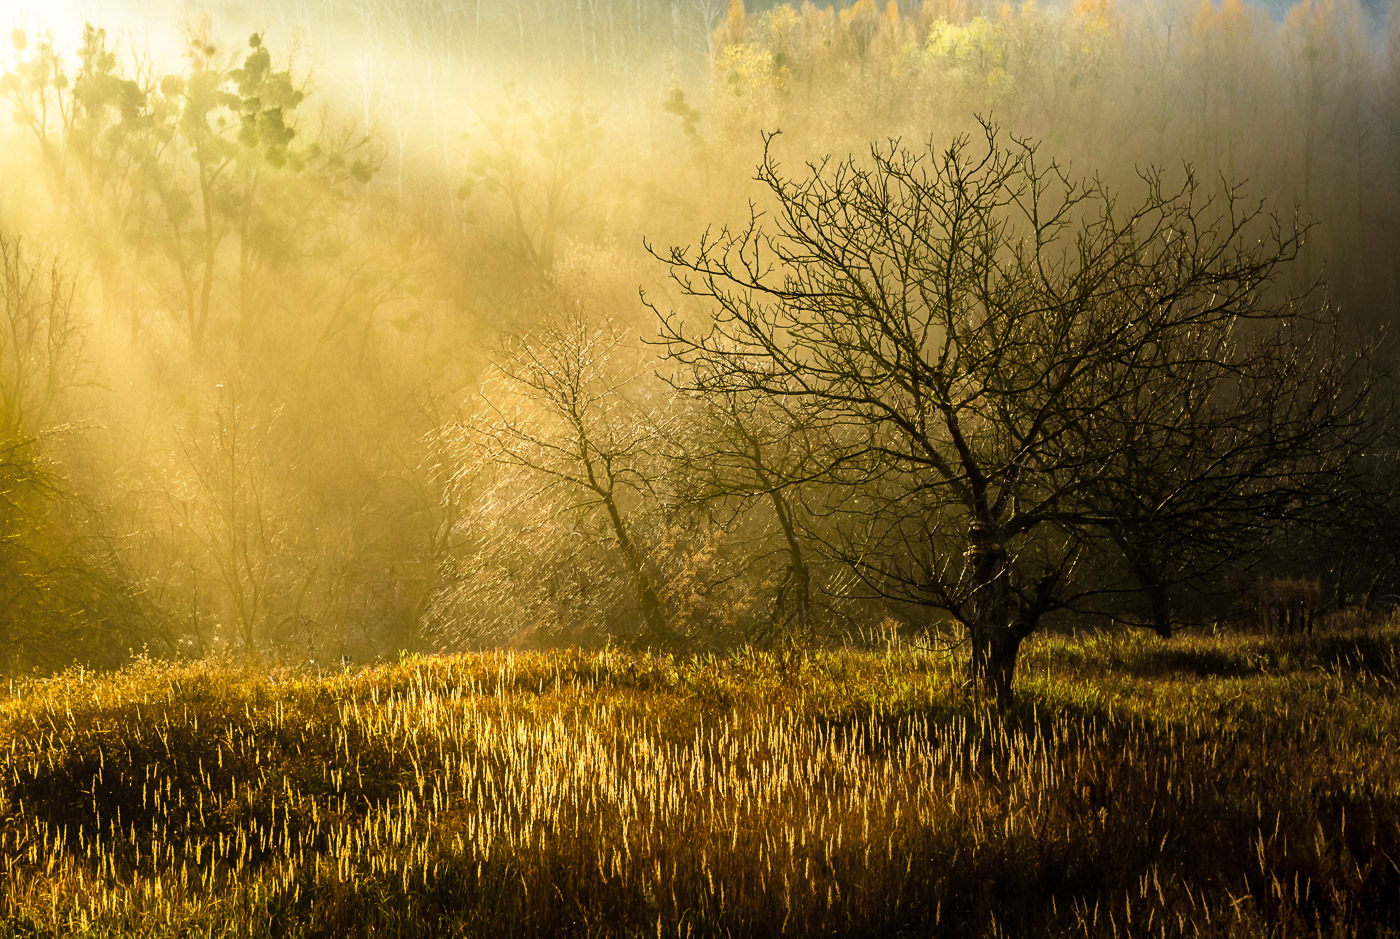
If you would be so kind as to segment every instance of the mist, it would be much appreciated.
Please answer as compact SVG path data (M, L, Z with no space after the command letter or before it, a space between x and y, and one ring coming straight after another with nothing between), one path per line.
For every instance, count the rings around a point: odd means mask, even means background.
M726 464L724 411L667 346L661 321L706 322L715 310L673 278L666 252L775 210L754 174L765 159L791 175L894 145L939 152L986 120L1073 179L1092 179L1133 205L1155 166L1169 187L1190 179L1264 207L1259 226L1309 224L1267 294L1334 313L1334 341L1380 363L1368 336L1400 315L1399 21L1392 10L1348 2L991 4L939 2L822 6L643 0L459 4L2 4L0 208L6 267L4 552L0 646L6 671L215 655L277 663L392 658L405 652L617 642L698 650L789 637L840 644L882 628L939 630L958 617L947 598L898 591L851 563L847 486L789 405L742 402L777 463ZM1347 541L1340 515L1266 533L1201 576L1182 577L1173 615L1190 624L1229 614L1227 568L1320 578L1331 595L1353 603L1394 590L1396 567L1373 547L1392 518L1385 492L1368 490L1377 526ZM1085 615L1147 624L1149 600L1127 585ZM1096 584L1134 583L1122 561L1102 562ZM1326 544L1326 564L1299 546Z

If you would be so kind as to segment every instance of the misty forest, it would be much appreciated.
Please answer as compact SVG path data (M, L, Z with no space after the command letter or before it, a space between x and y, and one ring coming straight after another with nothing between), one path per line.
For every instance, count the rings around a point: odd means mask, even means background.
M0 936L1400 936L1400 414L1392 330L1400 318L1400 5L1349 0L836 0L302 0L288 4L0 4L0 697Z

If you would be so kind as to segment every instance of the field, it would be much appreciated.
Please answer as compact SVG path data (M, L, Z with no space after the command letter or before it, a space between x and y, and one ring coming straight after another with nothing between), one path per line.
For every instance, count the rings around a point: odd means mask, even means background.
M677 660L611 651L477 654L317 673L142 662L112 675L78 671L14 684L0 706L0 936L520 936L919 935L1268 936L1400 934L1400 703L1400 626L1286 639L1239 636L1036 638L1023 656L1016 705L1002 717L964 692L948 654L909 648L786 655L754 651Z

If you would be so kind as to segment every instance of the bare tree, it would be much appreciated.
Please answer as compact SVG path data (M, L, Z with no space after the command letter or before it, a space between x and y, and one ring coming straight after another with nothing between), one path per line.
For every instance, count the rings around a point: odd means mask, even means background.
M1218 587L1221 572L1260 560L1288 564L1286 545L1308 530L1333 523L1346 509L1369 463L1366 454L1379 443L1384 422L1365 408L1375 376L1362 371L1356 353L1347 355L1327 320L1294 314L1284 307L1280 327L1239 336L1211 329L1180 330L1168 347L1158 343L1141 350L1136 366L1154 372L1152 382L1104 401L1094 420L1072 428L1065 438L1067 448L1106 454L1083 498L1082 524L1098 524L1126 564L1130 587L1147 598L1148 624L1165 638L1182 622L1172 595ZM1370 357L1369 345L1358 353Z
M875 147L868 160L825 161L792 178L776 162L771 137L757 176L772 204L743 227L706 234L695 249L673 248L664 257L683 292L710 301L714 319L695 324L674 313L661 315L662 334L672 355L695 368L700 392L776 395L844 433L848 447L830 466L860 473L846 516L841 553L869 591L946 611L966 627L972 680L1008 701L1020 645L1051 611L1080 608L1107 589L1113 532L1147 530L1170 515L1175 536L1207 554L1223 540L1256 527L1256 504L1287 509L1303 501L1365 434L1368 388L1359 359L1335 346L1307 351L1330 315L1325 307L1278 298L1272 279L1298 252L1306 229L1268 216L1233 185L1212 196L1190 173L1174 187L1158 172L1144 173L1142 200L1126 210L1099 180L1077 181L1023 140L1001 145L996 128L984 123L982 142L960 137L944 150ZM1154 514L1127 493L1147 499L1149 487L1124 482L1138 477L1162 481L1172 512ZM1180 472L1170 458L1183 450L1200 458Z
M286 599L303 596L311 578L299 579L295 574L286 506L296 503L273 472L268 436L278 414L258 414L259 409L241 400L236 382L219 384L217 398L201 425L191 427L182 442L188 474L187 485L170 493L180 528L194 536L204 560L195 569L213 603L222 640L230 650L236 646L244 657L254 662L299 617L286 614L300 605ZM280 613L287 621L276 622Z
M84 327L73 306L73 287L56 262L30 259L19 242L0 231L0 673L33 665L56 666L80 659L112 662L120 658L131 635L132 597L123 573L108 563L110 542L88 524L91 513L61 456L61 445L79 435L80 427L63 421L70 394L85 382L83 359Z
M508 343L495 362L497 379L483 391L484 417L471 429L497 464L526 471L537 483L534 498L556 490L564 494L566 509L602 516L628 578L645 627L645 640L670 643L678 638L667 619L645 547L639 543L629 516L651 489L651 473L647 465L656 437L649 416L626 391L645 372L636 361L626 365L618 361L627 354L627 337L617 324L606 319L599 325L589 324L578 311L571 311Z
M737 391L695 395L685 419L668 438L668 456L677 468L679 494L686 503L727 508L722 524L730 528L755 505L766 504L781 536L786 569L775 598L772 621L765 628L809 637L814 626L811 560L812 550L804 524L806 514L801 489L817 462L820 443L814 429L803 426L804 415L779 399ZM694 375L672 378L680 388L695 382Z

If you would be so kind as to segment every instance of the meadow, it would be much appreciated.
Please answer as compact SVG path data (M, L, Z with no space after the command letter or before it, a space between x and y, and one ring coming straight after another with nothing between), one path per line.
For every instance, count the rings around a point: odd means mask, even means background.
M112 674L77 670L12 683L0 706L0 936L729 936L786 935L1389 936L1400 934L1399 622L1308 636L1185 635L1167 642L1135 634L1032 638L1022 659L1016 704L1002 714L962 687L963 665L953 653L892 641L877 649L661 657L615 650L477 653L328 671L138 662Z

